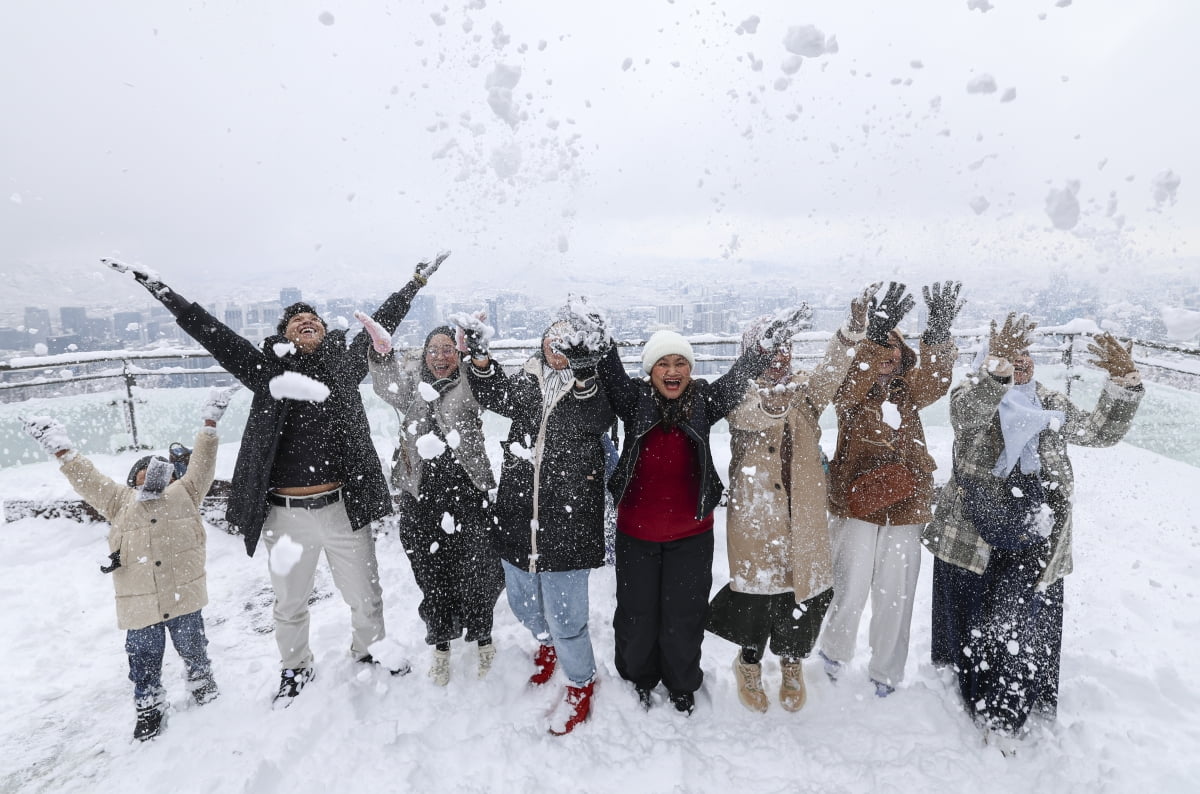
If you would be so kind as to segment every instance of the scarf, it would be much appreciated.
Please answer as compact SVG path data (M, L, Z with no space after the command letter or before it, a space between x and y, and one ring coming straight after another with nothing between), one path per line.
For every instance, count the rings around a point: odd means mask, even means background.
M679 397L671 400L664 397L656 389L652 389L653 396L661 415L664 429L670 430L680 424L686 423L690 419L695 382L691 381Z
M541 382L543 401L543 410L549 410L559 396L570 388L574 381L573 372L569 366L558 371L542 361L542 377Z
M997 477L1006 478L1019 463L1022 473L1031 474L1040 472L1041 464L1038 449L1038 441L1041 432L1053 423L1059 428L1065 421L1065 412L1044 409L1037 394L1035 381L1024 384L1011 386L1000 401L998 410L1004 447L992 472Z

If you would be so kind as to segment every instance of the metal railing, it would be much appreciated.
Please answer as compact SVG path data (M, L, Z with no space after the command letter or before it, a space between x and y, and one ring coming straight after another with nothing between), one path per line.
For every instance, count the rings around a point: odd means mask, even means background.
M0 401L8 402L34 396L57 396L67 386L72 394L87 390L71 388L94 381L119 380L124 386L124 396L118 400L134 448L139 447L134 386L170 387L204 385L233 380L205 350L198 348L142 351L104 351L37 357L21 357L0 363ZM1200 391L1200 347L1121 337L1121 342L1134 344L1134 359L1146 378L1168 381L1193 391ZM1037 328L1031 354L1044 360L1057 358L1066 368L1066 388L1069 395L1072 382L1079 379L1078 366L1079 339L1091 335L1072 326ZM696 353L698 375L720 374L736 359L741 337L705 334L688 337ZM540 344L540 339L513 340L493 340L490 346L495 358L507 368L519 367ZM802 362L820 359L832 333L811 331L797 334L793 341L793 360ZM990 329L958 329L952 334L960 346L959 360L974 356ZM645 339L622 339L616 341L625 364L639 366L641 357L628 351L641 349ZM915 347L920 337L915 334L904 337ZM187 362L191 366L171 366L177 362ZM1142 351L1154 351L1157 355L1146 355Z

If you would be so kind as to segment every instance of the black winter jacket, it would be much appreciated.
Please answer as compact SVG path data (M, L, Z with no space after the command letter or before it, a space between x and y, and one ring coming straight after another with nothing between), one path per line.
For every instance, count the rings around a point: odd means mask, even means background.
M558 397L547 415L543 409L541 357L532 357L518 375L509 376L494 362L485 373L468 366L471 388L480 406L513 420L509 434L502 446L504 454L496 508L499 524L493 532L494 545L502 558L514 566L530 572L558 572L599 567L604 563L604 451L599 438L616 420L608 399L593 380L581 388L578 383Z
M342 497L354 530L390 514L393 506L380 461L372 442L359 387L368 370L369 335L361 332L347 346L343 330L328 331L318 350L309 354L289 353L279 357L273 345L288 342L279 334L264 339L261 351L198 305L168 291L160 299L175 315L179 326L212 355L216 361L254 394L236 463L226 518L243 533L248 555L254 554L269 507L266 498L280 434L293 399L274 399L269 390L270 381L288 371L298 372L323 383L331 390L326 402L330 407L341 459L335 463L345 476ZM391 295L372 317L392 333L407 312L420 285L411 280L403 289Z
M700 491L695 518L698 522L719 505L724 486L714 466L709 445L711 427L738 406L746 394L748 383L759 376L771 362L772 354L754 345L737 359L727 372L712 382L693 378L691 411L689 420L679 424L692 443L700 470ZM601 383L624 426L624 438L617 468L607 484L616 503L620 503L635 471L643 436L663 419L654 396L654 388L648 381L627 375L614 345L599 363L598 372Z

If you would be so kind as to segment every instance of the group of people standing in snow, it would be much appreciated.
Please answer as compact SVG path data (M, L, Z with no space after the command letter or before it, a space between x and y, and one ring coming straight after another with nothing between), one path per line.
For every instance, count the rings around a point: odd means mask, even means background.
M314 676L307 608L321 551L351 612L353 658L404 674L407 660L385 657L382 593L370 524L392 511L391 494L374 450L358 387L369 371L376 393L403 415L390 483L399 496L399 533L419 588L433 683L449 684L451 641L476 642L480 678L493 664L492 615L500 593L536 641L530 683L544 685L560 667L568 683L548 722L551 734L567 734L590 716L596 683L596 660L589 633L588 572L604 564L605 486L616 504L615 666L647 710L659 702L660 683L672 708L691 715L702 680L701 647L706 630L738 645L733 667L740 703L755 712L769 709L762 662L768 649L780 658L779 704L793 712L807 700L802 661L816 649L825 673L837 682L853 658L862 610L871 600L869 679L884 698L903 680L922 544L934 554L933 662L956 671L965 707L988 731L1019 736L1031 711L1056 709L1064 575L1071 570L1071 473L1066 444L1114 445L1128 430L1143 390L1129 351L1105 334L1089 348L1110 379L1091 413L1032 380L1032 321L1014 314L997 326L951 401L954 471L938 497L919 412L949 393L957 349L949 330L962 305L957 281L924 288L928 324L915 351L895 328L916 303L903 284L873 284L852 299L847 317L811 372L793 372L791 337L812 324L806 304L749 323L733 366L712 382L691 376L697 359L689 342L675 331L656 331L642 348L642 378L627 374L602 314L577 298L545 332L539 349L517 372L507 372L491 357L485 316L460 313L429 333L422 348L400 353L390 337L445 255L419 264L412 279L371 316L356 314L366 330L349 342L305 303L291 305L261 350L164 285L155 273L121 264L173 313L179 325L254 395L235 469L228 513L252 555L261 536L268 549L282 674L275 702L287 705ZM711 598L714 512L725 490L710 449L710 429L726 418L731 443L727 519L729 582ZM511 418L497 485L484 445L483 411ZM117 542L128 513L97 504L96 471L67 462L73 485L113 523ZM68 459L60 427L41 418L26 425L47 450ZM839 421L836 451L827 461L821 450L819 416L832 403ZM137 688L139 714L162 712L161 688ZM623 441L615 467L607 466L604 440L620 420ZM295 393L280 384L298 376L311 385Z

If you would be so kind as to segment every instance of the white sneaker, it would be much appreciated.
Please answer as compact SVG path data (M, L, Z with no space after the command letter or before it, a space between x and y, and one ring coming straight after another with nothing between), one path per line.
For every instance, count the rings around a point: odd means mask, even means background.
M433 650L431 665L429 669L428 674L434 684L443 687L448 685L450 678L450 650L441 651L435 648Z
M748 664L742 661L740 650L732 663L738 690L739 701L748 709L759 712L766 712L769 705L768 699L763 688L761 677L761 664Z
M491 668L496 655L496 646L492 643L478 646L478 677L481 679L486 678Z

